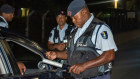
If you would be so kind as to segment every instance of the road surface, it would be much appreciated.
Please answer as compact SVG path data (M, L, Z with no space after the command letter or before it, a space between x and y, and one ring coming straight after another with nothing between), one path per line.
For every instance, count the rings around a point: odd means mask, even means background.
M119 46L118 47L119 51L118 49L118 52L116 52L116 56L115 60L113 64L113 68L111 74L111 79L140 79L140 37L133 40L129 41L128 42L123 44ZM129 39L128 37L127 39Z

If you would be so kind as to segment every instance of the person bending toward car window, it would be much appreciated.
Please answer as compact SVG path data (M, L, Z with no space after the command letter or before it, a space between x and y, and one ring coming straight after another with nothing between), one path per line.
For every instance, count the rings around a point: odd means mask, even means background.
M1 6L0 9L0 27L8 28L9 26L8 27L8 22L11 22L14 17L14 12L15 10L11 5L5 4ZM19 68L22 75L23 75L23 69L25 73L26 69L26 66L21 62L17 62L17 64Z
M117 48L115 43L113 37L112 33L108 25L104 22L94 17L95 16L91 13L90 12L85 2L85 0L73 0L68 7L67 11L67 15L71 17L72 19L72 21L77 28L74 30L73 31L69 37L67 45L67 50L62 52L54 51L50 51L46 52L46 57L51 60L53 60L56 58L67 59L68 61L68 65L70 66L69 71L73 77L74 77L77 79L110 79L111 63L115 58L115 51L117 51Z

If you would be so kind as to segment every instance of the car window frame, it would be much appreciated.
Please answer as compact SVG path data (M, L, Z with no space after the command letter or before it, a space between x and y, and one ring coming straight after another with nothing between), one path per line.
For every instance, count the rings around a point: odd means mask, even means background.
M4 39L0 39L0 50L1 52L0 53L4 54L2 55L4 60L1 61L7 65L3 65L6 69L5 68L6 73L1 74L1 76L0 77L5 76L19 75L20 75L20 70L19 72L18 66L16 62L16 60L13 54L12 53L12 52L8 44ZM8 70L8 71L7 72L7 70Z

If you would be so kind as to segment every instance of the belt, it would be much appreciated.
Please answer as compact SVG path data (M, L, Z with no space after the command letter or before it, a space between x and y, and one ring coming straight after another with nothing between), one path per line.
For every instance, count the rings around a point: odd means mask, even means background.
M96 77L105 75L111 72L109 71L107 72L103 72L105 73L100 74L97 76L86 78L81 78L84 79L89 79L96 78Z

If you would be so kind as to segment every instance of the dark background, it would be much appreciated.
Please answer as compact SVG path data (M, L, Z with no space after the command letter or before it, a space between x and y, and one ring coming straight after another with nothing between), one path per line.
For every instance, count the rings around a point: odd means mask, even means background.
M140 40L139 42L140 36L140 29L139 31L140 25L140 0L119 0L118 3L118 8L114 10L114 0L85 0L89 8L90 12L94 14L94 16L106 22L110 27L114 35L115 41L119 50L116 54L116 56L112 73L112 79L139 79L139 71L140 67L139 62L140 62L139 58L140 58L139 52L140 46L139 48ZM0 0L0 6L3 4L7 3L15 7L16 11L15 12L15 17L12 22L9 23L10 30L11 29L22 34L35 41L47 48L47 45L49 34L53 27L57 25L55 18L55 13L60 9L67 9L68 5L72 0ZM14 49L16 56L17 54L17 59L21 60L24 59L28 59L27 64L29 64L30 60L33 61L32 59L35 59L34 62L36 65L38 60L42 59L36 56L31 53L28 53L31 51L24 50L18 46L17 46L15 50ZM21 8L29 8L29 14L33 12L34 13L30 16L26 16L22 17L21 14L22 16ZM31 65L26 65L27 67L30 66L31 68L35 66L36 67L38 66L33 64ZM68 16L68 22L69 24L73 24L70 19ZM44 18L44 21L42 18L46 12L47 14ZM43 20L44 22L44 28L42 28L43 24ZM27 32L27 25L29 29ZM129 14L132 13L132 15Z
M15 31L27 36L28 37L33 40L45 46L46 46L50 31L51 31L51 29L57 25L55 18L55 14L58 10L62 9L66 10L69 4L72 0L0 0L0 5L7 3L15 7L16 11L15 12L15 17L12 22L9 23L9 25L10 29L15 30ZM118 8L116 9L114 9L114 0L85 0L90 10L90 12L94 13L95 17L96 17L106 22L111 28L114 34L139 28L138 23L139 25L140 9L140 4L139 6L140 1L138 0L119 0L118 3ZM26 16L22 17L21 14L21 8L29 8L29 12L30 14L33 10L35 12L29 17ZM44 27L42 30L42 21L43 23L42 16L47 12L48 12L44 20ZM134 18L129 18L128 12L134 12L135 16ZM71 24L72 24L71 20L68 16L68 23ZM29 23L27 24L27 18L29 18ZM28 26L29 30L27 32L27 26Z

